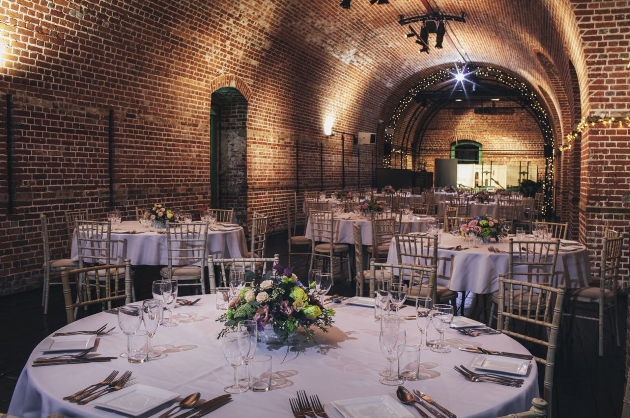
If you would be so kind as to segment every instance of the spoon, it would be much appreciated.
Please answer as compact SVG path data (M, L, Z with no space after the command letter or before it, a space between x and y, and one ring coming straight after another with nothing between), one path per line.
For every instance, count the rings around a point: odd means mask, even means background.
M420 414L422 418L430 418L428 414L422 410L415 404L416 400L413 394L406 389L406 388L402 386L398 386L397 391L396 389L396 394L399 400L404 404L413 406Z
M175 406L158 417L159 418L165 418L169 416L175 409L180 408L190 408L194 406L200 397L200 393L198 391L187 396L180 401L178 405Z

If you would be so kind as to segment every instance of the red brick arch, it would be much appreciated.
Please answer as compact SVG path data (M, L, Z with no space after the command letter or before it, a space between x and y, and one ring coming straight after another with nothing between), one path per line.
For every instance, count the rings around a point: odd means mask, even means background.
M213 92L221 88L226 87L232 87L238 90L244 97L250 103L252 96L251 90L249 87L242 79L235 75L221 75L210 82L210 91Z

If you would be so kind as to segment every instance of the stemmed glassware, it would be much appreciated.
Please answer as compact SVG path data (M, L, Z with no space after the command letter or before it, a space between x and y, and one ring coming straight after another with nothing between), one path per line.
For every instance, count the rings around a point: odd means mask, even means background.
M172 311L175 305L178 293L177 280L161 280L161 286L162 296L164 301L164 305L168 311L169 315L168 320L164 320L162 326L168 327L177 326L177 324L172 321Z
M160 320L160 315L162 308L160 301L153 299L143 300L142 311L142 321L149 337L148 342L148 358L158 358L162 353L153 348L152 344L152 340L157 330Z
M375 302L375 319L380 321L385 311L389 311L389 304L390 298L389 291L391 283L392 282L384 280L377 283Z
M245 285L245 274L244 270L237 269L233 269L230 273L230 283L229 281L231 295L232 297L236 296Z
M311 269L308 274L308 278L309 292L313 294L316 294L317 290L316 291L317 284L320 280L320 277L322 273L320 269Z
M427 297L418 297L416 300L416 323L418 328L421 333L421 346L422 344L423 336L426 344L426 336L428 328L431 322L431 311L433 306L433 302L431 298Z
M505 220L502 227L504 232L505 237L506 236L510 233L512 225L512 222L507 220Z
M406 343L406 330L398 327L399 326L393 327L386 326L381 329L379 340L381 351L388 361L388 375L380 378L379 382L386 385L394 385L396 386L404 384L403 380L399 378L397 371L394 373L394 362L398 360L404 350Z
M237 323L237 331L241 332L244 337L242 341L244 345L243 350L245 354L244 361L249 375L249 365L251 361L254 357L256 352L257 347L258 327L257 321L253 320L244 320Z
M403 283L391 283L389 290L389 298L393 306L394 304L396 314L398 314L398 311L405 301L407 296L407 286Z
M224 336L222 342L222 347L224 355L227 361L234 369L232 385L224 387L224 391L228 393L241 393L247 391L248 388L240 385L238 379L237 371L239 366L240 366L244 363L246 355L244 348L249 346L249 336L238 330L236 331L227 332Z
M129 340L129 336L133 334L140 329L143 317L141 307L136 305L127 305L121 306L118 310L118 319L119 327ZM121 357L127 357L127 352L121 354Z
M330 289L332 285L332 274L328 273L321 273L318 283L317 281L315 291L323 304L323 296L327 294Z
M452 321L454 313L453 306L446 304L435 304L434 307L432 323L440 335L439 343L431 347L432 351L440 353L446 353L450 352L450 347L444 343L444 334L446 330L450 325Z

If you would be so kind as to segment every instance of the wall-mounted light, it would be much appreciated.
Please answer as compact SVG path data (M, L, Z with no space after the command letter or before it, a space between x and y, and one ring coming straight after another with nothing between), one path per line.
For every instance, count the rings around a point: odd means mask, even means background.
M324 134L327 136L331 136L333 135L333 131L334 117L332 116L327 116L324 123Z

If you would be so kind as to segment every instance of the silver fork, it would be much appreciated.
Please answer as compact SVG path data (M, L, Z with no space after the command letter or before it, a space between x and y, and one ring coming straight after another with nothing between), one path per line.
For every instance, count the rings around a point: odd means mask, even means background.
M75 398L72 402L76 402L77 404L82 405L86 404L110 392L122 389L126 384L130 378L132 373L131 371L126 371L121 377L112 382L107 386L101 389L91 393L87 396L83 396L78 399Z
M515 378L489 373L477 373L472 371L468 369L464 366L460 364L460 368L469 374L473 376L484 377L489 377L503 380L520 384L524 384L524 379Z
M115 370L102 381L91 385L71 395L67 396L62 399L69 400L82 395L92 392L100 387L107 385L112 382L119 372Z
M305 418L305 415L300 408L299 403L297 398L290 398L289 400L293 415L297 418Z
M312 395L310 398L313 409L318 417L319 416L320 416L324 418L328 418L328 416L325 411L323 406L320 401L317 395Z
M41 358L44 360L51 360L65 357L72 358L81 358L87 355L94 347L90 347L90 348L74 354L63 354L55 356Z
M474 376L468 373L456 366L454 366L454 369L464 376L467 379L473 382L486 382L498 384L506 386L515 387L519 387L522 385L499 379L492 378L490 377L486 377Z
M297 391L299 405L302 412L307 416L315 417L316 415L309 403L308 398L304 390L302 390Z

